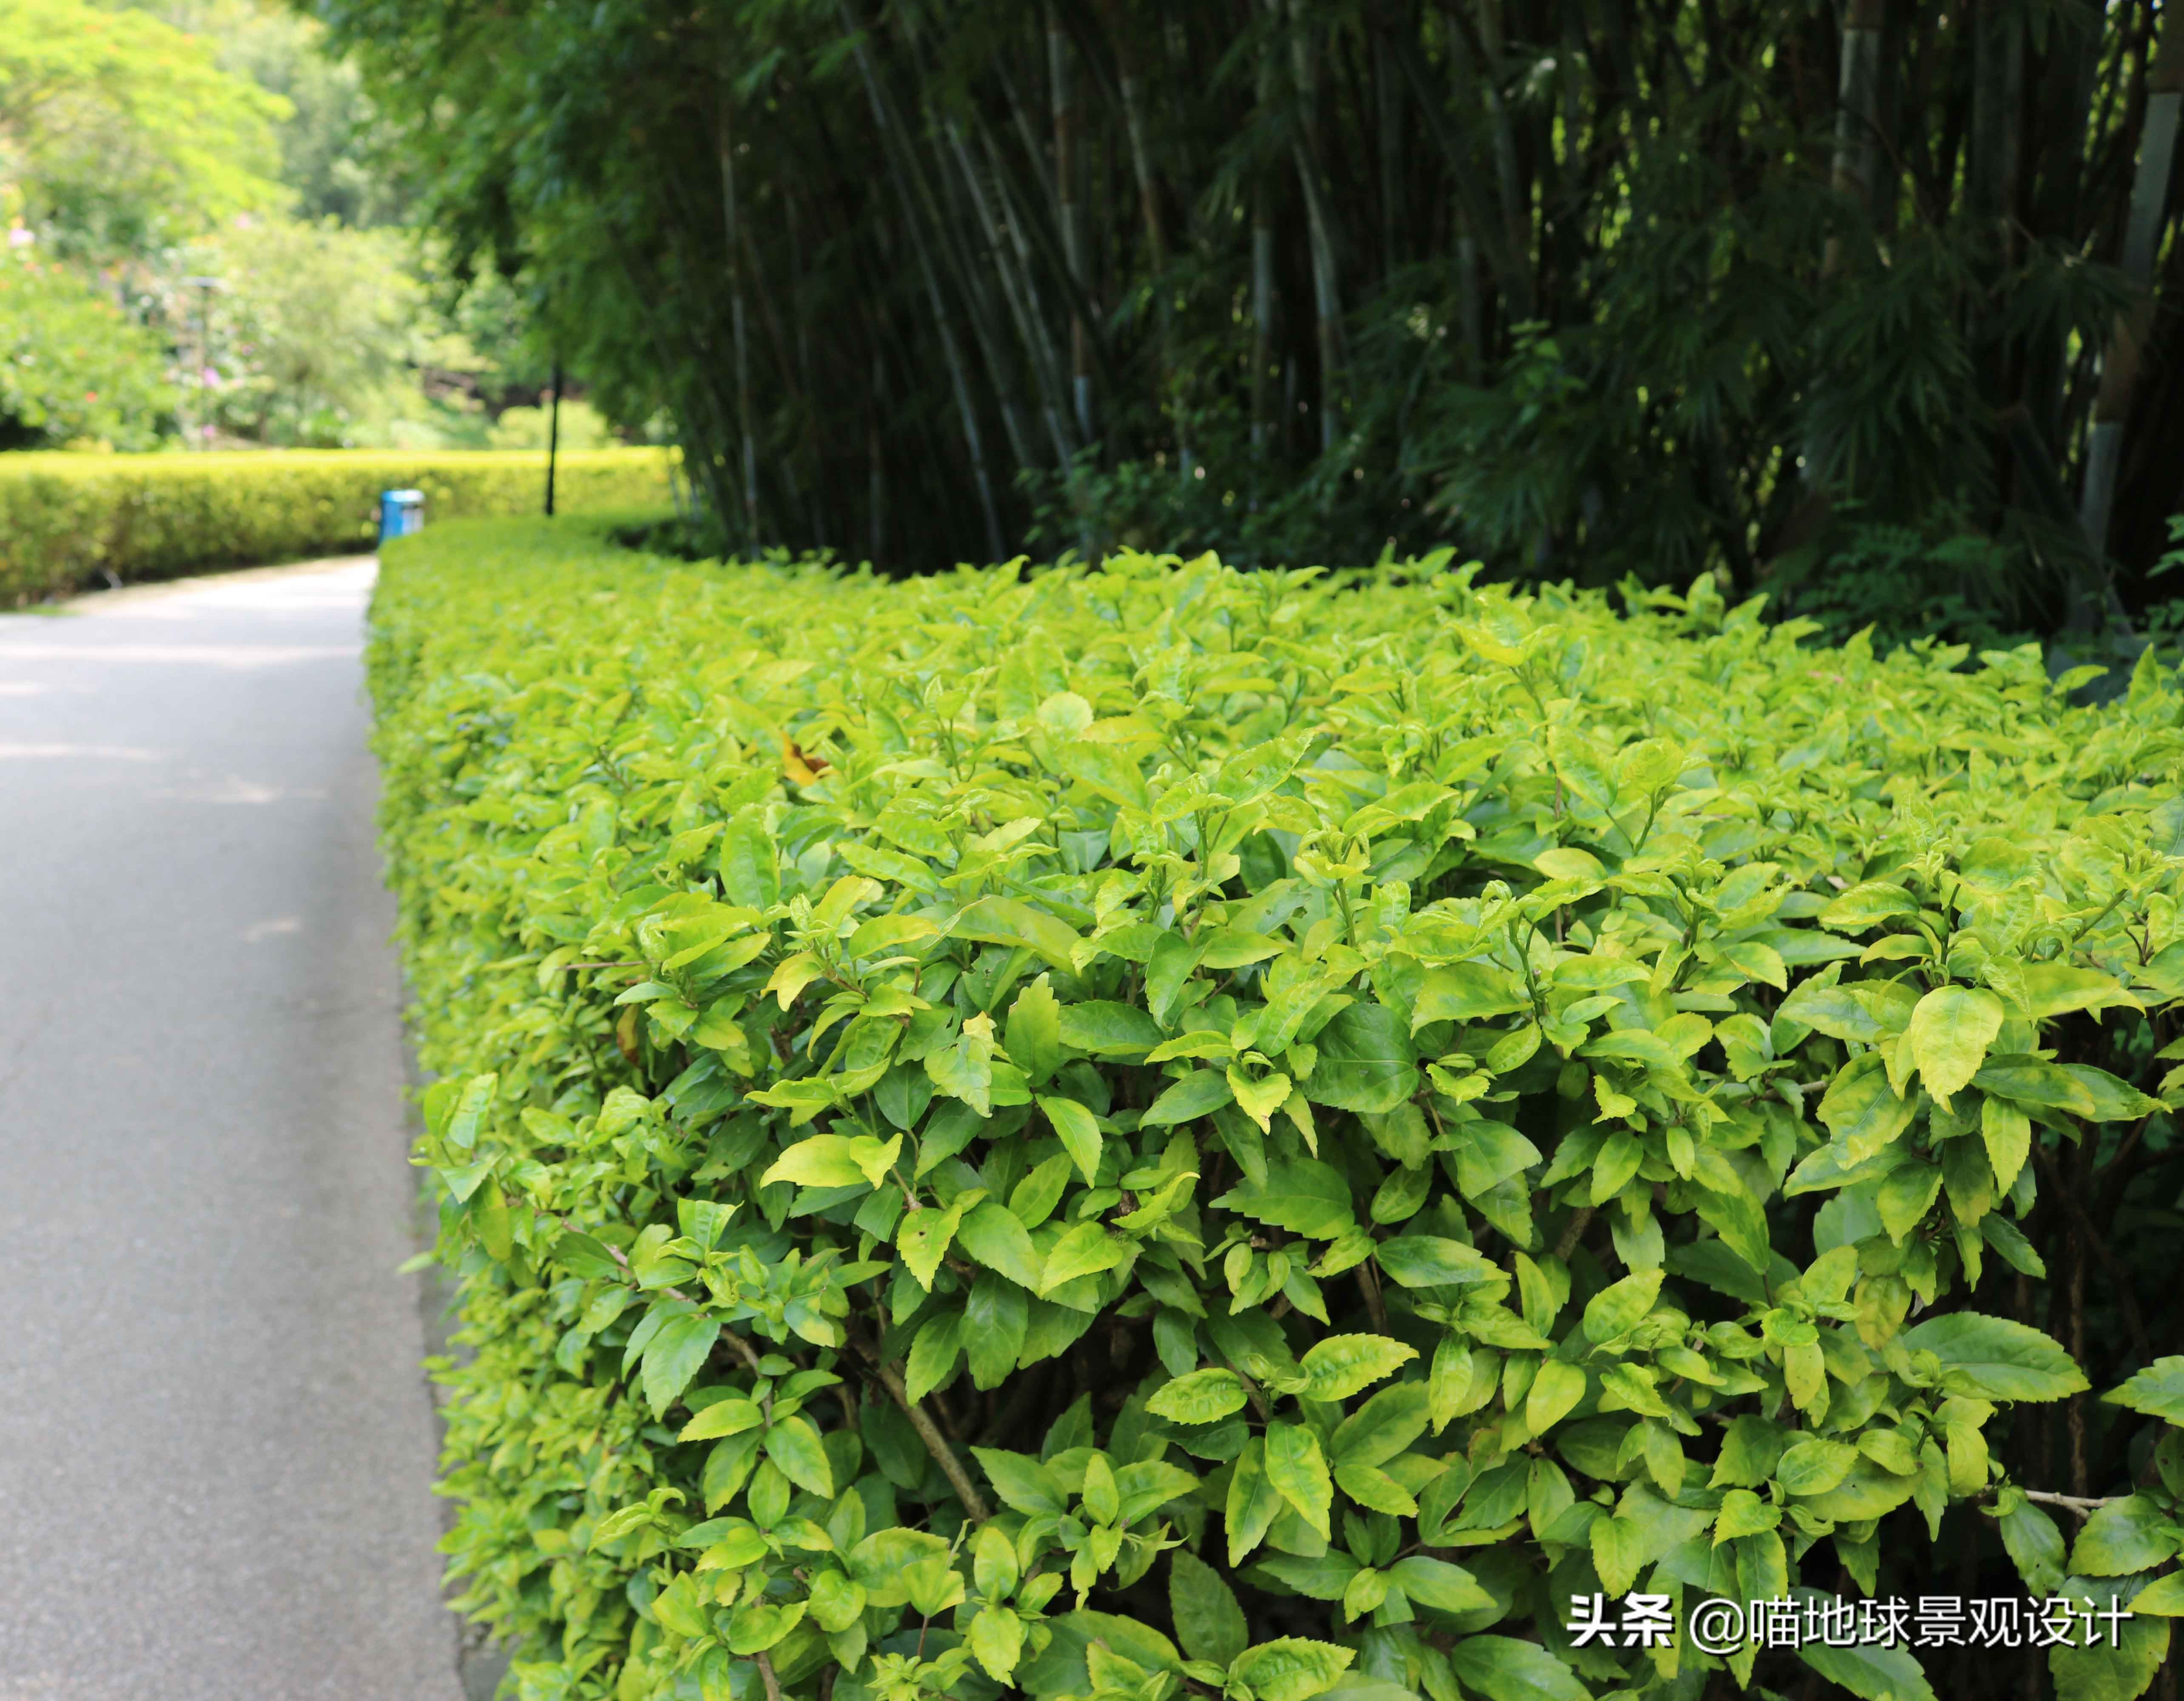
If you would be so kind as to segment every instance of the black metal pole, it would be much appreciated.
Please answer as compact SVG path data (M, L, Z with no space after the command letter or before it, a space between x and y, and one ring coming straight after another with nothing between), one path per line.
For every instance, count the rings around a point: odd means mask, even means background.
M555 511L555 477L558 453L558 415L563 380L561 365L557 357L554 364L552 377L552 400L550 404L549 457L545 496L545 516L552 518Z

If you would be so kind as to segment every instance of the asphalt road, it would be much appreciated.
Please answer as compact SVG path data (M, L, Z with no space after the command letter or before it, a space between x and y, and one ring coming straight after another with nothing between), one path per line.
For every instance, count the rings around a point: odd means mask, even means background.
M369 560L87 600L70 617L0 616L0 1701L457 1701L456 1629L438 1591L440 1505L429 1493L435 1443L418 1280L396 1273L416 1246L414 1174L405 1163L398 984L371 827L376 785L361 693L360 622L373 567Z

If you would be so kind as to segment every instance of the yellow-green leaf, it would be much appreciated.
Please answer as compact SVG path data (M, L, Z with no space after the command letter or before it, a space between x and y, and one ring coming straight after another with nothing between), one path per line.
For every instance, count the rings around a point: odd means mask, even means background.
M1376 1335L1351 1334L1329 1336L1305 1352L1300 1364L1307 1383L1304 1397L1323 1401L1341 1401L1391 1374L1403 1364L1418 1356L1415 1347Z
M1985 990L1951 985L1927 992L1914 1011L1908 1034L1924 1086L1936 1100L1946 1105L1953 1095L1970 1082L1986 1057L2007 1013L2000 999Z
M1265 1436L1264 1468L1267 1479L1281 1496L1323 1540L1331 1536L1332 1479L1317 1437L1311 1430L1298 1425L1277 1422L1268 1425Z
M761 1185L783 1180L813 1187L839 1187L867 1184L868 1175L852 1151L853 1139L838 1135L822 1135L807 1139L788 1149L760 1177Z
M1042 1096L1036 1101L1088 1184L1095 1180L1103 1141L1097 1122L1089 1108L1072 1100Z
M1526 1394L1524 1410L1525 1426L1535 1436L1543 1435L1579 1403L1585 1391L1586 1377L1582 1367L1561 1360L1550 1358L1542 1361Z
M1153 1415L1190 1425L1200 1425L1216 1421L1242 1409L1248 1400L1240 1379L1231 1370L1213 1367L1192 1372L1167 1382L1147 1401L1145 1409Z

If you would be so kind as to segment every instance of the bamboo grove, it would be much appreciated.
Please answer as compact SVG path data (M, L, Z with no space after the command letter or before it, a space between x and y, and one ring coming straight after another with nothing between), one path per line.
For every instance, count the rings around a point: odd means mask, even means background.
M1992 538L1970 589L2024 626L2088 619L2107 575L2136 603L2176 499L2184 391L2171 324L2183 257L2164 240L2184 51L2174 0L1655 3L1655 0L515 0L486 9L397 0L320 0L339 38L362 55L410 163L469 254L528 277L570 364L627 415L664 405L678 424L696 496L729 546L824 547L902 568L1063 546L1215 546L1235 560L1354 559L1451 541L1518 573L1685 583L1696 570L1795 596L1853 523Z

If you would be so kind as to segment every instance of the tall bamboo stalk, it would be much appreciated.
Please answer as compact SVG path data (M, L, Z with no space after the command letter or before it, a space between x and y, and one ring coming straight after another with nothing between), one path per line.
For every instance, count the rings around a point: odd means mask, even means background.
M1039 388L1045 413L1053 415L1057 382L1056 354L1030 299L1032 290L1021 252L1005 232L1006 215L996 209L999 195L991 195L955 120L950 119L943 125L957 170L986 244L989 263L1017 330L1034 382ZM1016 392L1012 386L1003 396L1005 416L1020 468L1035 465L1039 459L1030 448L1028 434L1020 422ZM1067 468L1070 454L1065 443L1057 439L1054 444L1057 466Z
M1252 320L1251 410L1251 446L1253 462L1252 507L1257 506L1264 464L1272 446L1276 289L1273 192L1264 170L1254 170L1251 191L1251 293ZM1271 103L1276 75L1272 53L1261 53L1256 72L1257 104L1262 110Z
M921 220L913 215L906 220L914 251L936 322L994 558L1001 559L1006 549L978 416L965 376L963 364L955 328L953 304L942 291ZM883 95L864 35L846 0L841 0L840 15L850 38L890 168L906 189L911 172L904 158L909 144L893 120L889 104Z
M1378 120L1377 153L1379 182L1380 256L1383 277L1392 276L1402 262L1401 235L1404 224L1404 168L1402 82L1388 37L1390 30L1378 4L1368 8L1367 23L1371 45L1374 100Z
M1514 125L1502 89L1505 43L1498 0L1475 0L1480 58L1477 86L1488 124L1497 189L1508 251L1513 255L1529 257L1533 251L1532 219L1518 157ZM1537 310L1535 276L1528 264L1520 276L1513 278L1512 314L1518 321L1532 320ZM1452 7L1448 12L1451 36L1461 42L1464 22Z
M1073 352L1086 357L1089 376L1112 388L1093 303L1070 264L1061 235L1062 210L1054 198L1055 181L1027 106L1005 67L997 67L995 80L1006 95L1024 152L1028 169L1021 174L1010 170L1003 152L987 129L996 182L1004 187L1011 210L1012 228L1026 242L1028 253L1041 261L1061 301L1057 314L1065 327L1072 315L1088 330L1084 344L1072 343Z
M869 534L868 559L876 563L886 560L886 493L885 462L881 422L887 411L887 390L885 365L882 355L876 348L872 358L866 436L868 469L867 508Z
M968 304L966 321L985 369L988 395L998 400L1006 436L1018 466L1030 465L1028 441L1015 404L1019 375L1003 349L989 287L990 267L979 264L980 243L976 222L963 217L963 203L948 165L948 149L940 143L949 127L928 113L923 133L932 139L933 156L930 170L925 152L911 141L904 148L918 209L930 228L948 280ZM929 80L914 29L909 33L918 87ZM908 137L907 127L897 125L898 136Z
M1488 176L1446 111L1447 92L1435 85L1414 40L1398 36L1390 44L1414 97L1414 103L1443 162L1462 218L1458 227L1487 262L1498 287L1511 304L1513 316L1521 319L1520 304L1529 300L1528 250L1511 248L1507 226L1497 216L1486 182ZM1445 20L1444 38L1459 103L1471 103L1480 81L1458 24Z
M1079 115L1076 95L1074 59L1056 7L1047 5L1045 26L1048 55L1053 130L1055 195L1067 274L1079 295L1089 295L1079 151ZM1081 307L1072 314L1071 326L1072 399L1078 428L1088 441L1095 436L1089 326Z
M798 196L792 187L784 186L783 204L788 235L791 260L790 300L794 328L798 387L805 401L803 435L816 433L817 411L813 399L813 383L809 330L810 318L805 285L807 269ZM814 544L822 551L829 547L828 508L822 494L810 506ZM814 454L824 480L823 457Z
M1853 198L1862 211L1870 215L1879 137L1880 53L1884 20L1884 0L1847 0L1841 29L1839 92L1830 182L1835 192ZM1841 237L1830 236L1826 246L1823 270L1833 274L1841 260Z
M794 346L778 312L762 260L747 223L740 234L761 316L766 326L787 403L798 416L805 411L804 395L794 356ZM796 444L793 439L774 461L791 510L809 525L816 523L817 515L807 509L795 466ZM752 487L755 488L755 466L746 475Z
M740 454L742 509L745 546L755 549L758 537L756 438L753 429L742 265L743 246L738 212L735 170L733 97L723 70L717 135L727 272L731 299L732 332Z
M1251 284L1253 329L1251 401L1251 443L1255 466L1264 461L1271 434L1274 352L1275 254L1272 194L1262 181L1254 184L1251 192Z
M989 131L981 130L992 174L997 210L1013 252L1038 364L1043 375L1041 405L1059 467L1066 471L1072 466L1079 445L1071 424L1072 407L1061 347L1050 326L1048 314L1038 288L1033 247L1028 233L1026 215L1014 194L998 143Z
M2176 22L2177 6L2172 3L2162 8L2159 41L2148 77L2147 95L2120 267L2141 293L2138 299L2117 317L2103 357L2101 377L2086 446L2080 521L2090 545L2098 553L2107 549L2124 434L2154 315L2153 267L2167 215L2170 176L2179 128L2180 102L2184 102L2184 31Z
M1292 151L1306 208L1317 320L1316 326L1321 380L1319 445L1322 454L1332 449L1340 434L1342 409L1344 357L1342 311L1334 237L1335 219L1323 181L1316 143L1317 60L1311 36L1303 25L1303 0L1290 0L1291 46L1301 118L1294 135Z
M1165 412L1173 404L1173 420L1178 447L1178 477L1187 480L1193 477L1193 460L1186 419L1178 399L1171 394L1173 380L1173 318L1166 278L1169 265L1167 238L1147 139L1135 51L1117 0L1109 0L1104 12L1118 65L1118 82L1131 162L1145 231L1147 259L1160 296L1156 304L1156 332L1158 341L1155 393L1156 407Z

